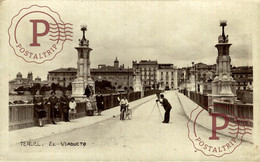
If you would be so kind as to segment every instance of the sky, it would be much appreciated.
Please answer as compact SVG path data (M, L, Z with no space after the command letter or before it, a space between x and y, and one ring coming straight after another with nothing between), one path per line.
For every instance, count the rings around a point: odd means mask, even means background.
M111 1L107 2L103 1L52 1L51 3L47 1L38 1L37 5L47 5L53 10L59 13L64 22L73 24L73 41L65 42L63 51L56 56L54 60L46 62L42 64L28 63L15 55L9 45L7 33L2 34L1 48L5 49L5 55L8 59L9 80L14 79L17 73L21 72L25 78L28 72L32 71L34 78L38 76L45 80L49 71L64 67L76 67L77 63L77 52L75 48L78 46L78 39L82 39L82 33L79 26L86 23L88 29L86 36L90 43L90 47L94 50L90 52L91 68L97 68L98 64L103 64L112 65L117 56L120 64L124 64L127 67L132 67L132 60L156 60L160 63L171 63L178 67L182 67L191 66L191 62L202 62L208 64L212 64L216 63L217 53L215 46L218 42L218 37L221 33L220 20L227 20L227 25L224 32L229 35L229 43L232 43L230 50L231 61L233 65L238 66L252 65L252 49L253 29L256 18L254 16L255 6L250 3L242 2L229 2L205 1L190 2L168 1L157 2L145 1L138 2L130 1ZM3 1L0 7L2 12L1 14L2 24L7 32L11 19L21 8L36 4L31 1Z

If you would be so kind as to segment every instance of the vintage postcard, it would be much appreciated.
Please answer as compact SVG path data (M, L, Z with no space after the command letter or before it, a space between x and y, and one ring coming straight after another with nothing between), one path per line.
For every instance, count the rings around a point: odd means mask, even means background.
M259 83L260 5L259 1L94 1L72 0L42 1L18 0L1 0L0 5L0 71L1 115L0 130L0 160L9 161L167 161L260 161L260 136Z

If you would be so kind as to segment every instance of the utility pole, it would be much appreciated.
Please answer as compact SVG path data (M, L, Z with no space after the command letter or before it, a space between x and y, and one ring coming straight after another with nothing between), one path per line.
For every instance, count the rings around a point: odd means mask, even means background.
M197 93L197 82L196 79L197 81L196 72L196 65L193 61L192 64L194 68L195 82L195 93Z
M128 102L129 100L129 65L128 68L128 75L127 80L128 78L127 85L127 90Z

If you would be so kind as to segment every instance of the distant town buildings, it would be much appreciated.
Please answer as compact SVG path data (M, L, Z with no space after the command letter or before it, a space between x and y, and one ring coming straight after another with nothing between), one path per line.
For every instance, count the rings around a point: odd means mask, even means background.
M166 90L175 89L179 88L178 87L177 81L178 83L177 76L177 68L171 64L158 64L157 81L159 85L159 89Z
M31 72L28 73L27 78L23 78L21 73L19 72L18 72L15 79L14 79L10 81L9 82L9 92L12 92L19 87L22 87L26 88L30 87L32 82L33 82L33 73Z
M57 84L57 83L61 85L62 87L66 87L70 85L76 78L77 70L78 69L70 67L68 68L61 68L54 70L48 72L47 80L49 81L49 85L51 85L53 83Z
M9 82L9 92L12 93L14 92L14 90L20 87L22 87L26 89L27 88L31 87L36 84L40 84L41 86L44 85L48 85L48 81L42 81L40 77L37 76L34 81L33 78L33 74L34 73L30 72L27 74L27 78L23 78L21 73L19 72L18 72L15 79L13 79L10 81Z
M157 76L158 66L158 62L156 61L144 60L139 61L141 62L134 61L132 62L133 70L133 71L136 76L137 72L140 76L142 86L143 84L144 89L156 88L158 87Z
M212 65L208 65L200 62L195 64L195 62L188 67L178 68L172 64L160 64L156 61L144 60L139 61L141 62L133 61L133 68L125 68L124 65L119 65L118 59L116 58L113 66L103 64L99 64L98 68L94 68L90 69L91 77L94 81L109 81L114 88L118 90L123 90L129 87L131 90L134 86L134 81L137 75L138 75L143 88L148 89L153 88L166 90L169 89L175 89L179 88L182 89L187 88L191 90L195 91L195 84L196 86L196 91L202 93L209 93L211 90L211 83L215 75L216 68L216 64ZM9 81L9 91L12 92L16 89L20 87L28 88L33 86L34 84L47 85L51 86L52 83L59 84L63 87L69 86L76 78L77 73L77 69L72 67L67 68L61 68L54 70L48 72L47 80L42 81L40 77L36 77L33 81L33 73L31 72L28 73L27 78L23 78L21 73L19 72L13 80ZM235 81L236 90L253 90L253 66L243 66L237 67L233 66L231 69L231 74Z
M111 66L103 64L98 65L98 68L92 68L91 71L91 78L95 81L102 81L102 80L111 82L111 85L116 89L121 90L119 89L133 88L133 80L134 78L133 73L133 69L131 68L125 68L124 65L121 65L120 67L118 59L116 58L113 66Z
M178 87L178 78L177 80L178 75L177 73L178 71L176 67L172 64L160 64L156 61L146 60L142 60L138 62L137 61L133 61L133 69L134 75L139 75L141 80L141 84L142 84L144 89L151 89L149 88L166 90L175 89Z
M216 64L212 65L208 65L200 62L201 63L199 63L194 64L193 62L190 73L194 75L195 73L195 77L198 82L207 82L214 79L215 75L216 68Z
M253 90L253 67L251 66L243 66L237 67L233 66L231 70L232 76L236 82L236 89L239 90Z
M178 85L180 89L188 88L189 89L195 91L195 87L196 87L196 91L202 93L207 93L211 91L211 83L213 79L215 76L216 68L216 64L212 65L208 65L200 62L201 63L192 64L192 66L180 68L178 70ZM231 65L231 75L236 82L235 81L236 90L253 90L253 68L252 66L248 66L232 67Z

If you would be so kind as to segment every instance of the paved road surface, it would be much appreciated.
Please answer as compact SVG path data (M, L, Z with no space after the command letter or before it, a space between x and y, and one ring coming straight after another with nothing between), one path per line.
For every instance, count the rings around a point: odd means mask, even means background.
M189 160L215 160L234 159L242 160L241 157L245 156L252 149L253 145L249 143L244 142L241 146L237 148L233 154L224 156L223 158L207 157L200 152L195 150L187 135L187 118L184 113L175 92L167 92L165 96L171 103L173 108L171 112L171 124L163 124L157 107L152 111L156 102L153 100L146 103L138 107L133 110L133 120L120 121L119 116L84 128L78 129L68 132L43 138L35 141L44 146L23 147L18 144L10 149L16 151L33 154L36 153L42 153L42 155L35 156L43 160L48 158L61 159L65 157L61 154L65 152L69 155L76 155L76 157L72 156L67 157L67 160L82 160L86 159L91 160L154 160L180 160L184 159ZM87 146L61 146L61 142L85 142ZM211 131L201 127L197 127L198 131L207 138L211 135ZM57 144L55 146L49 146L49 142ZM163 116L164 111L162 107L160 107ZM227 137L219 135L220 138L227 138ZM152 115L148 121L150 113Z

